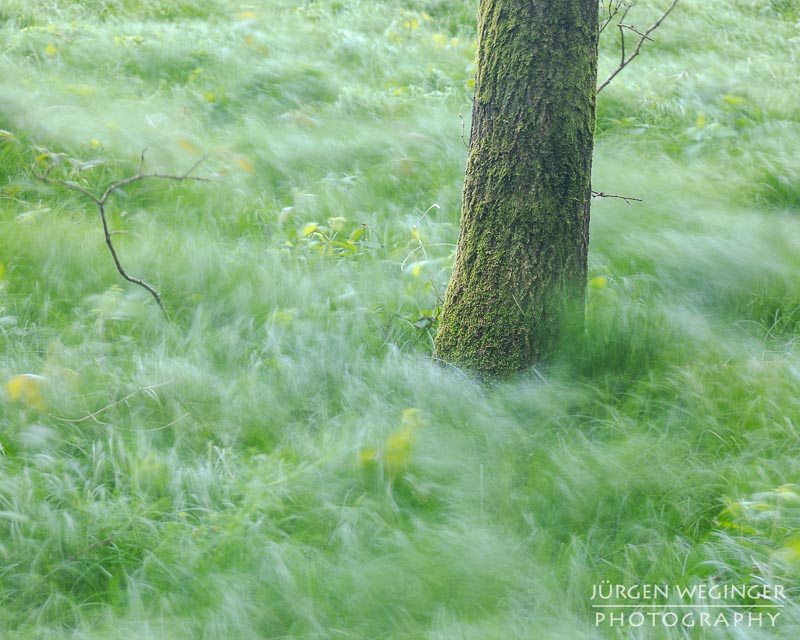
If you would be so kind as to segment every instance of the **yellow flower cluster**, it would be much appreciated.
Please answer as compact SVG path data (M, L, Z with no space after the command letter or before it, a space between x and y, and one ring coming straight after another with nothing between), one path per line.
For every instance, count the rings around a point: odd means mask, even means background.
M13 377L4 385L6 393L10 401L19 403L30 407L40 412L44 411L46 407L44 393L44 389L46 381L44 377L34 374L20 374Z

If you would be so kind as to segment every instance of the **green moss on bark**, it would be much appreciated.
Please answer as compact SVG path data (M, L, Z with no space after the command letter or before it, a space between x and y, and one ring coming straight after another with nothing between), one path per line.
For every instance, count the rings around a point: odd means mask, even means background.
M565 325L582 322L587 265L591 162L594 135L597 46L597 0L563 0L544 2L516 0L482 0L480 7L476 89L459 240L456 261L436 337L437 354L441 358L484 375L502 377L524 370L551 353Z

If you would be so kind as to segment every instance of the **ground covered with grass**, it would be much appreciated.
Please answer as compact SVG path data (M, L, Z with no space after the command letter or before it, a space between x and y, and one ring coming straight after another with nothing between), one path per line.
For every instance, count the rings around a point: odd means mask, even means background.
M594 188L645 201L599 200L594 203L586 327L546 365L514 381L485 386L431 358L436 312L448 280L457 234L473 71L475 20L474 2L109 0L6 0L0 10L0 636L4 638L430 638L796 638L800 632L800 99L797 81L800 5L792 0L683 0L638 60L600 94ZM698 624L597 624L596 586L645 584L686 586L781 585L782 597L664 598ZM44 173L95 193L136 172L145 148L145 171L179 175L191 168L208 183L147 179L117 190L106 207L113 240L126 270L152 284L163 297L167 318L146 291L119 278L105 244L96 205L69 185L41 182ZM616 32L604 33L601 76L617 63ZM647 1L627 19L644 28L663 6ZM701 625L699 614L726 615L729 624ZM761 617L761 624L733 623L735 613ZM631 603L619 592L608 603Z

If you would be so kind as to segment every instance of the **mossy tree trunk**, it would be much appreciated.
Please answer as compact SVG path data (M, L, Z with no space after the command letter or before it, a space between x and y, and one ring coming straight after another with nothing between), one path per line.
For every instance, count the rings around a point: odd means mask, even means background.
M480 0L475 91L460 233L455 265L440 318L436 341L437 357L490 377L504 377L531 367L553 351L566 325L582 326L586 284L597 68L598 0Z

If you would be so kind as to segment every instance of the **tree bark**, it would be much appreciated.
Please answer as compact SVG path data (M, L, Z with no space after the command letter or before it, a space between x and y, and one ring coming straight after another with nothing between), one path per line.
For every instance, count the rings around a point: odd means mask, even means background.
M438 358L487 376L505 377L535 365L554 350L567 325L582 326L586 283L597 70L598 0L481 0L478 19L478 46L475 91L460 233L455 264L440 318L435 344Z

